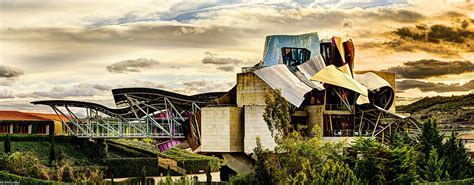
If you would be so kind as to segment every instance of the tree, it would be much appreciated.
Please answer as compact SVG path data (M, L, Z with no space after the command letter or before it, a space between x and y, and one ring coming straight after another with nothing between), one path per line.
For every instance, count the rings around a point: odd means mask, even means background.
M423 176L426 181L433 182L438 182L442 180L443 172L444 158L440 159L438 159L438 153L436 148L432 147L430 151L428 160L427 161L426 165L423 169Z
M144 165L142 169L141 180L141 184L144 185L148 184L147 181L146 176L147 178L145 166Z
M55 147L55 140L54 136L51 136L51 146L50 150L49 165L52 166L54 162L55 160L56 162Z
M473 176L473 167L470 161L470 157L465 148L463 143L456 137L456 133L452 129L451 135L443 146L444 150L444 154L445 160L444 167L449 175L450 179L461 179L468 178Z
M206 172L206 183L207 185L211 185L212 184L212 180L211 169L210 165L208 165L208 168Z
M387 180L384 175L387 173L389 160L388 159L389 154L386 148L376 140L373 138L358 138L353 146L352 144L352 150L356 151L355 163L354 171L357 177L363 182L373 184L385 184Z
M270 165L268 161L268 150L263 147L261 143L261 141L259 137L257 137L256 140L256 146L253 151L256 157L256 164L255 175L257 178L255 184L265 185L266 184L274 184L278 181L277 180L272 174L270 170Z
M264 121L266 122L269 129L277 144L280 140L280 139L290 134L291 128L291 115L290 117L288 102L280 95L280 91L276 90L270 92L265 95L265 101L266 105L265 110L263 114Z
M335 161L331 160L328 160L324 165L320 173L316 174L317 177L313 183L314 184L358 184L358 180L356 176L353 171L349 168L349 165L342 162Z
M415 148L407 146L403 146L401 147L394 147L389 150L390 158L389 164L390 168L387 179L390 183L395 184L408 184L418 182L419 178L418 172L417 163L419 159L419 152L415 150Z
M4 152L7 153L11 153L11 140L9 135L7 133L7 135L4 139Z
M423 125L421 134L418 137L418 146L420 151L425 155L425 159L428 159L433 146L437 151L443 151L442 148L442 144L443 138L444 136L439 133L439 129L437 128L437 124L435 120L431 120L426 121Z

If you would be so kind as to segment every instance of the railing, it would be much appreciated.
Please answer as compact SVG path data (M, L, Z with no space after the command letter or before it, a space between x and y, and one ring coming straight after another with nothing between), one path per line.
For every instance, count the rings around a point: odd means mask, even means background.
M371 135L373 130L361 130L359 133L359 130L324 130L324 137L348 137L365 136L369 136Z
M67 128L68 135L73 135L78 137L97 138L135 138L139 137L160 138L184 138L184 134L181 125L177 121L182 121L181 118L177 119L170 123L163 119L155 118L155 122L154 122L148 118L134 119L127 119L123 120L114 118L104 118L99 121L90 119L81 124L67 123L68 130ZM167 132L163 131L166 130Z
M241 68L243 73L246 73L255 71L259 69L263 68L263 66L253 66L251 67L243 67Z
M342 104L326 104L326 110L340 110L349 111L348 107L346 105Z

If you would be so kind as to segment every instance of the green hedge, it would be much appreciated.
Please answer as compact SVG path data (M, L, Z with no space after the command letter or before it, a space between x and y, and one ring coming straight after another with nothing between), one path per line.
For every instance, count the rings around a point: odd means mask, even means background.
M468 185L474 184L474 178L467 178L469 179L454 180L439 182L432 182L420 183L418 184L429 185L444 185L457 184L461 185L462 184L467 184L465 185L470 184Z
M12 142L15 141L26 141L30 142L35 141L41 141L50 142L51 140L51 136L47 135L43 135L23 134L7 134L9 135ZM87 140L89 139L82 138L78 138L74 136L54 136L56 142L70 143L80 145L84 143L85 142L91 142ZM5 137L8 135L6 134L0 134L0 141L3 142Z
M182 149L172 148L160 154L161 156L173 159L177 161L178 165L179 166L185 169L188 174L193 173L198 173L200 169L201 170L207 170L208 166L210 166L212 171L214 172L219 171L220 166L219 165L219 159L216 157L207 156L193 153Z
M186 169L186 173L197 173L201 170L207 170L208 166L211 165L211 171L215 172L219 170L219 159L216 157L207 156L194 153L187 151L183 149L176 148L172 148L162 153L159 152L159 150L151 145L146 144L124 139L117 139L119 140L114 140L108 143L112 143L123 146L125 148L133 148L137 150L141 151L145 153L156 154L160 156L172 159L177 161L179 167Z
M8 173L9 172L4 171L0 171L0 183L7 182L18 182L21 184L30 184L47 185L51 185L62 184L66 185L70 183L61 183L57 182L38 179L28 177L24 177Z
M113 153L114 154L121 157L153 157L156 155L149 155L126 146L123 146L123 145L110 142L107 142L108 148L109 153Z
M145 167L147 177L148 176L158 176L167 174L167 169L163 169L159 167L157 158L148 157L144 158L122 158L108 159L104 161L109 170L112 170L114 178L131 177L140 177L142 174L143 167ZM177 175L177 172L172 172L172 175Z
M90 141L86 139L81 139L70 137L55 137L55 142L56 146L55 148L56 156L60 156L61 150L73 160L76 165L100 165L103 156L103 152L99 145ZM28 151L32 152L45 164L47 164L49 160L50 149L51 143L51 139L49 136L15 135L11 135L11 146L12 152L24 152ZM5 135L0 135L0 153L4 153L4 144L3 139Z

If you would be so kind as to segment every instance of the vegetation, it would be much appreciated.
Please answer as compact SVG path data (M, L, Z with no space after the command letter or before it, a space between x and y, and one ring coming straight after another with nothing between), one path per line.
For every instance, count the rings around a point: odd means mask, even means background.
M7 135L4 139L4 152L6 153L10 153L11 151L11 140L9 135L7 133Z
M35 178L21 176L9 173L5 171L0 171L0 179L3 181L19 182L21 184L38 184L45 185L62 184L57 182L39 179L35 179Z
M186 169L186 173L196 173L202 170L207 170L208 166L210 166L212 171L214 172L219 170L219 159L216 157L202 155L187 151L183 149L176 148L172 148L164 152L160 152L155 147L150 144L146 142L142 142L130 140L120 139L108 142L110 146L117 148L121 148L122 151L128 151L129 154L134 153L133 155L145 155L142 153L146 153L146 156L142 156L145 157L160 156L160 157L172 159L176 161L179 167ZM141 156L128 156L131 157L143 157ZM141 154L138 150L142 152Z
M75 167L73 161L68 158L67 156L63 156L62 160L56 160L52 167L48 167L42 162L32 153L13 152L13 153L2 154L0 161L0 171L6 171L6 172L26 177L63 182L94 183L99 183L103 181L103 176L102 172L103 170L98 167L94 166L80 167Z
M100 150L100 146L85 139L80 139L73 137L60 137L56 136L55 141L55 153L57 154L62 149L65 155L69 156L72 161L77 165L100 165L102 158L102 153ZM51 138L48 136L20 135L13 134L9 136L11 139L11 152L29 152L37 156L40 161L45 164L49 164L49 159L51 148ZM4 142L0 142L0 153L5 153L4 148ZM5 139L7 135L0 135L0 139Z
M105 159L105 165L112 171L114 178L129 177L141 177L143 174L143 170L145 170L147 175L152 176L161 176L164 171L160 170L158 163L158 158L148 157L146 158L125 158Z
M474 106L474 93L470 93L472 94L465 95L446 97L443 96L427 97L420 100L411 104L402 106L397 106L397 111L409 112L410 113L421 111L421 110L429 108L436 111L447 111L455 109L460 107L467 106Z

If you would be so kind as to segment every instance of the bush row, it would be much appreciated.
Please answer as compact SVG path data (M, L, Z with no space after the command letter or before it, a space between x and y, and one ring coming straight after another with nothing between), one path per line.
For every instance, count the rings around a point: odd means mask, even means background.
M15 182L19 182L21 184L31 184L46 185L65 184L65 185L69 183L62 183L51 181L44 180L40 179L37 179L29 177L25 177L12 174L9 173L5 171L0 171L0 184L6 184Z
M469 179L454 180L439 182L432 182L420 183L418 184L427 185L444 185L457 184L461 184L465 185L463 184L469 185L467 184L471 185L474 184L474 178L467 178Z
M114 178L131 177L139 177L143 175L142 171L144 167L147 176L156 176L167 175L167 169L160 168L158 162L159 162L157 158L149 157L144 157L140 158L121 158L109 159L105 160L105 163L108 168L113 174ZM179 175L178 173L171 171L172 175Z
M182 149L172 148L160 154L161 156L173 159L177 161L178 165L179 166L185 169L187 173L198 173L200 169L201 170L207 170L209 165L211 167L211 171L215 172L219 170L219 159L216 157L201 155L189 152Z

